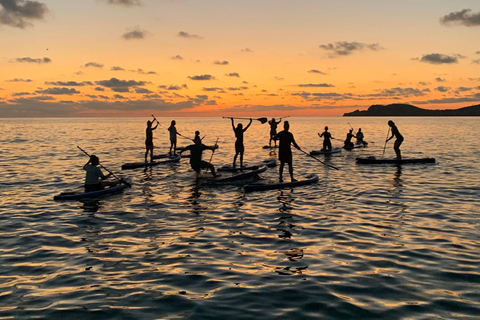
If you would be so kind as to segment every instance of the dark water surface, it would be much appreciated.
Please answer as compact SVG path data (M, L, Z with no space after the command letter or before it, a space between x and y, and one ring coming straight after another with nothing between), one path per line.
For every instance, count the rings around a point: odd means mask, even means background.
M289 190L243 193L242 183L198 188L186 157L180 163L151 168L120 171L121 164L143 160L146 118L114 119L1 119L0 147L0 319L390 319L478 319L480 315L480 250L479 199L480 139L476 133L480 118L393 118L405 138L402 148L404 157L436 157L437 164L387 165L355 165L355 156L383 155L388 126L386 118L289 118L291 130L300 146L306 151L320 148L318 133L327 125L335 138L333 146L340 146L351 125L365 132L369 147L317 158L341 169L334 170L299 152L294 150L295 175L299 178L310 173L317 173L321 180L316 184ZM118 174L132 178L133 187L119 194L97 200L60 202L52 200L54 195L80 185L84 177L83 164L89 159L77 149L77 145L99 156L103 165ZM221 118L176 118L179 133L192 137L195 130L200 130L206 144L213 145L218 136L220 147L211 160L216 167L231 163L234 150L234 135L229 121ZM245 163L260 162L270 157L270 151L260 148L268 142L268 126L256 120L245 134ZM169 145L167 128L172 119L161 119L162 126L154 132L156 153L166 153ZM278 167L269 169L260 176L265 182L278 180ZM387 144L385 157L394 157L392 141ZM204 159L209 160L212 152L206 150ZM180 138L179 146L189 142Z

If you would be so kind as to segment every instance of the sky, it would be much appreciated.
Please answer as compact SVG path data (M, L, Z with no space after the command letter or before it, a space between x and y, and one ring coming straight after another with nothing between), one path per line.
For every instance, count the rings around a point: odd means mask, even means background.
M480 1L476 0L295 0L0 0L0 117L38 117L167 116L341 116L346 112L365 109L376 104L406 103L428 109L451 109L480 104Z

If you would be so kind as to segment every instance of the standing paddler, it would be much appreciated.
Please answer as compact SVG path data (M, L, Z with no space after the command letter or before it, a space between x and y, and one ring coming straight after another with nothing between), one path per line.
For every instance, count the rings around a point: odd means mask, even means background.
M153 128L152 126L153 122L151 121L147 121L146 136L145 144L146 146L145 158L145 162L147 162L147 158L149 151L150 153L150 160L153 161L153 151L154 147L153 142L153 130L154 130L158 127L159 123L156 119L155 117L154 119L157 123Z
M391 120L389 120L388 123L389 127L390 126L392 134L391 137L386 140L386 143L394 137L396 137L396 139L394 143L394 147L393 147L395 151L397 159L401 159L401 155L400 146L404 140L404 138L400 133L394 122Z
M232 127L236 137L235 146L235 155L233 159L233 167L235 167L236 163L237 156L240 155L240 166L243 166L244 144L243 142L244 132L248 129L252 122L252 121L251 117L249 123L244 129L242 124L240 123L235 127L233 118L231 118L231 121Z
M281 119L277 122L276 123L275 118L273 118L269 121L268 122L270 126L270 134L269 147L271 147L271 143L273 139L274 142L276 147L276 143L277 137L276 138L277 132L277 128L278 124L282 121Z
M289 171L292 182L296 181L293 176L293 166L292 159L293 161L292 154L291 145L293 144L296 149L301 150L295 141L293 134L289 130L290 126L288 121L284 121L284 130L278 133L277 137L279 141L279 150L278 148L280 164L279 171L279 181L283 183L283 171L285 163L287 163L289 167Z
M318 134L321 139L322 137L324 138L323 142L323 146L322 151L329 151L332 149L331 140L332 139L334 139L331 134L332 133L328 132L328 126L325 126L325 131L320 134L319 132Z

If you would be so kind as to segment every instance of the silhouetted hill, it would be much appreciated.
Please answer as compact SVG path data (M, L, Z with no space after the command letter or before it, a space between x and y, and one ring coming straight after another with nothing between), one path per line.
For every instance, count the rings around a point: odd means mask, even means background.
M407 104L391 104L387 105L371 105L368 109L363 111L358 110L348 113L346 113L342 116L480 116L480 105L476 105L457 109L434 110L424 109L411 105Z

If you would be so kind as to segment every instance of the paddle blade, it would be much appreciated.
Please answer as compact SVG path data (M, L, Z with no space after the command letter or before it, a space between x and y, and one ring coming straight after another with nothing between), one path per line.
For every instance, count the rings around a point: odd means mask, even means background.
M263 124L267 122L269 120L265 117L261 118L256 119L262 123L260 124Z
M120 182L124 184L128 187L131 188L132 186L129 182L122 178L118 180L120 181Z

